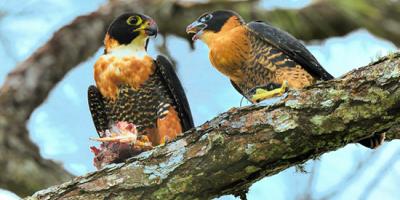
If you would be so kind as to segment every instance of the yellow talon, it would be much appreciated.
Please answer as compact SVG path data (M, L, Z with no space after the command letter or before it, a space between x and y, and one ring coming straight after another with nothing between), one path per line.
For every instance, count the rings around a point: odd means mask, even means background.
M267 90L261 88L257 88L259 89L256 89L256 95L258 95L268 92ZM255 96L255 95L254 94L254 96Z
M281 96L285 92L288 87L288 82L286 81L284 81L281 87L270 91L260 88L256 89L256 93L252 96L252 101L255 102L259 102L266 99L271 98L275 96Z
M168 137L168 136L164 136L163 138L162 136L159 146L163 146L168 142L172 140Z
M162 146L166 145L165 144L165 140L166 142L165 137L162 137L159 145Z

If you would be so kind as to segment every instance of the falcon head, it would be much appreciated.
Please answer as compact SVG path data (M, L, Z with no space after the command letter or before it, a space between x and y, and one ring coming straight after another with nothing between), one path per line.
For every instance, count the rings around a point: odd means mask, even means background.
M148 41L149 36L156 36L158 31L158 27L154 20L150 17L142 14L130 13L126 13L121 15L112 22L107 31L105 42L106 51L120 45L130 45L138 47L136 48L142 47L146 49Z
M187 25L186 32L189 34L195 34L192 38L193 41L198 39L202 40L207 43L207 40L211 37L216 35L214 34L219 34L232 29L245 23L240 15L233 11L229 10L216 10L218 11L209 12L202 15L195 21L188 26Z

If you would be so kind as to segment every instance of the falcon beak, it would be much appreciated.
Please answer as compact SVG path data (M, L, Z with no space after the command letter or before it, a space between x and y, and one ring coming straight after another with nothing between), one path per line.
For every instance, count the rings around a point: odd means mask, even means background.
M194 22L187 26L186 31L186 33L190 34L194 34L194 36L192 38L193 41L198 40L201 35L202 33L203 35L204 30L207 26L207 24L198 21L194 21Z
M151 36L155 36L156 38L158 31L158 27L154 20L153 19L149 19L148 24L146 28L144 30L146 34L146 35Z

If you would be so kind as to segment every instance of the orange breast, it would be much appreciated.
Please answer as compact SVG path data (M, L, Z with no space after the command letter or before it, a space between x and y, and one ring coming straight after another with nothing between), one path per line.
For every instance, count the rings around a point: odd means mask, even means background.
M133 57L125 57L121 58L110 55L104 55L99 58L95 64L94 69L94 76L96 84L102 95L113 100L117 97L119 85L126 84L130 85L132 88L137 89L148 79L150 75L154 73L155 68L152 57L146 56L142 59L140 59Z
M215 39L213 43L209 45L210 50L209 57L212 64L215 68L228 77L236 82L240 82L243 78L243 73L242 69L243 65L248 58L249 57L250 43L247 37L245 30L243 26L239 26L227 32L218 34L218 38Z

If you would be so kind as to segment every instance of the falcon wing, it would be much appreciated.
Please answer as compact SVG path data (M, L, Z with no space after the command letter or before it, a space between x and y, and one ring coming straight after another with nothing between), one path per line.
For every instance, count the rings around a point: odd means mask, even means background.
M170 93L173 98L175 106L182 124L183 131L186 131L194 127L194 125L190 109L185 93L181 84L174 70L170 61L166 57L159 55L156 60L158 74L159 72L161 78L162 76L162 80L167 87Z
M258 38L279 49L288 56L294 61L300 65L309 73L314 77L320 80L329 80L335 78L324 69L310 52L296 39L292 36L286 32L279 29L271 26L263 22L257 21L255 22L251 22L246 25L249 33L254 34Z
M90 111L92 116L93 122L98 133L101 137L100 133L105 131L108 127L109 121L107 117L104 103L104 99L100 92L96 87L96 86L91 85L88 89L88 102Z

